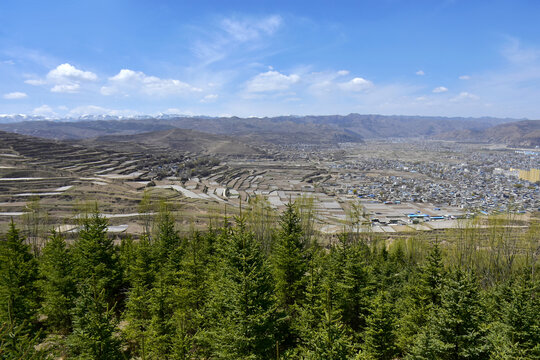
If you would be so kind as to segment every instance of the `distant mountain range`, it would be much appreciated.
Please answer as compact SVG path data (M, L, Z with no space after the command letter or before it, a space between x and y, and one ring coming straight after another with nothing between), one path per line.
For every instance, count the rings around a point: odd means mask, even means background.
M344 142L361 142L365 139L408 138L430 138L462 140L466 138L472 141L498 141L502 139L506 143L511 143L516 141L482 134L491 134L489 129L499 126L534 122L486 117L478 118L407 116L364 115L359 114L318 116L290 116L255 118L189 116L164 115L152 117L143 116L126 118L107 116L87 116L75 119L63 119L59 121L43 120L32 120L27 117L19 118L25 120L0 124L0 130L53 139L80 140L112 135L123 136L177 129L186 129L214 135L224 135L253 144L268 143L284 145L293 144L334 144ZM514 130L514 139L526 136L528 130L521 125L516 125L520 130ZM531 138L525 137L523 143L535 147L537 137L533 134Z
M440 134L434 138L438 139L458 141L495 143L506 144L515 147L540 147L540 120L526 120L515 122L502 124L481 130L474 130L470 129L454 131Z
M45 121L66 122L85 121L106 120L147 119L153 118L160 119L165 119L181 117L192 117L189 115L167 114L149 115L118 116L105 114L91 115L83 115L76 117L49 117L36 115L20 114L0 114L0 124L21 122L26 121ZM196 116L202 118L207 118L207 116Z

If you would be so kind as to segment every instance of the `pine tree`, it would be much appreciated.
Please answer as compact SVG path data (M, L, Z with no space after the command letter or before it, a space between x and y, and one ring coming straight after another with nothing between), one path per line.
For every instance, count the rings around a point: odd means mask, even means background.
M345 360L350 358L353 346L352 341L345 328L339 310L335 308L329 291L328 290L325 299L321 304L322 315L318 320L318 325L311 330L307 343L303 346L305 353L303 354L306 358L311 359Z
M210 340L214 357L228 359L267 359L272 357L275 352L275 338L276 324L278 320L273 292L274 286L271 276L270 270L260 247L252 233L247 232L243 220L238 218L237 224L224 239L223 248L221 252L220 272L212 282L213 290L211 294L209 314L213 319L206 337Z
M288 203L286 209L280 218L280 230L276 237L272 254L273 272L276 285L275 291L279 308L287 315L286 321L282 325L280 329L280 340L283 349L289 348L293 347L298 340L298 336L293 329L293 323L297 317L297 306L301 304L303 300L305 288L305 275L307 263L307 254L304 242L304 238L299 215L297 210L292 203Z
M109 360L121 359L120 342L115 334L116 328L116 323L113 310L108 303L105 294L105 289L100 289L98 281L92 278L84 282L79 285L79 293L74 310L73 327L73 332L69 337L70 351L76 359Z
M278 303L287 309L296 303L301 302L305 285L304 276L306 269L306 256L303 241L303 235L299 216L296 209L292 203L288 203L285 212L281 215L280 222L281 228L276 240L273 257L274 271L274 275L276 283L276 292Z
M487 339L484 327L484 308L480 299L478 287L472 274L457 268L445 279L441 294L441 306L434 311L429 325L438 342L438 358L455 360L466 359L486 359L488 355Z
M22 324L16 325L5 323L0 324L0 359L7 360L38 360L47 358L43 352L36 350L36 346L39 342L40 338L40 333L35 334L31 334L28 330L27 324L23 322Z
M155 264L155 269L154 280L149 292L149 300L150 320L148 330L148 337L152 339L148 346L148 353L155 358L163 359L167 359L171 358L173 351L173 341L176 330L174 319L175 306L176 302L175 295L175 291L178 281L177 275L184 252L183 244L175 228L175 220L164 202L161 206L158 223L158 232L155 245L155 251L153 257Z
M298 317L292 323L292 327L299 337L299 350L305 352L309 351L311 341L315 336L315 332L319 325L321 320L324 315L324 306L323 302L324 296L324 290L322 286L322 280L323 276L320 264L322 255L318 248L314 246L308 250L310 254L307 263L305 298L301 306L298 306ZM296 353L292 349L289 353Z
M174 314L174 290L176 279L176 271L169 261L157 269L154 283L150 291L149 303L150 315L151 315L148 330L148 338L152 340L148 345L148 351L154 358L163 359L171 359L173 339L175 331L173 318Z
M82 219L82 227L73 248L74 268L78 283L87 282L91 279L95 282L99 291L104 290L106 299L111 307L115 305L119 290L121 275L116 248L114 246L112 239L107 236L107 227L108 223L106 219L100 216L97 210L89 217Z
M203 235L198 232L194 232L186 244L184 255L180 264L180 268L177 274L177 281L174 291L175 306L174 317L174 322L176 331L173 340L173 351L177 359L187 359L191 357L192 349L195 343L194 336L202 325L201 311L208 297L208 283L207 283L210 252L212 246L211 243L213 238L212 234Z
M437 360L441 358L439 356L444 346L438 338L432 327L426 327L417 335L416 340L409 353L404 359L411 360Z
M367 358L379 360L388 360L392 359L398 354L398 350L395 344L396 339L395 332L395 321L393 309L387 294L380 292L373 302L372 314L368 317L364 337L363 352Z
M126 302L126 307L122 318L125 322L125 327L122 329L123 337L126 341L129 353L133 356L144 356L148 351L148 344L151 340L149 333L150 322L151 318L150 311L150 291L146 285L141 280L137 280L132 283Z
M141 356L144 358L147 352L148 344L151 340L148 333L151 318L150 305L150 292L154 279L154 268L150 243L148 238L145 234L139 242L133 244L133 256L132 261L125 265L128 269L126 277L130 287L127 298L125 310L122 317L126 324L123 330L124 337L127 341L128 349L132 356Z
M38 274L38 268L36 260L30 252L29 246L24 243L24 239L19 234L19 232L12 220L5 240L0 241L0 324L7 324L12 327L26 323L30 326L36 319L36 311L38 307L36 282Z
M153 247L147 235L143 235L139 241L139 242L133 244L133 253L130 257L130 261L124 267L128 268L126 275L126 280L132 287L135 282L142 282L143 285L150 288L154 281L157 264L152 251Z
M121 272L122 276L121 277L123 281L122 287L124 288L128 287L132 277L131 272L136 258L136 254L137 244L130 235L127 237L122 239L119 247L118 248L118 260L119 268ZM143 238L145 238L147 234L143 234Z
M502 348L498 347L494 352L504 352L507 359L529 359L540 358L540 299L538 296L538 291L539 285L537 280L526 278L524 279L518 279L511 287L507 298L503 305L502 322L502 326L495 329L501 331L498 335L502 337Z
M344 323L355 333L362 333L366 325L366 320L370 313L370 299L374 286L370 268L366 262L369 252L363 243L357 242L345 248L344 260L341 266L343 270L342 276L337 279L338 305L342 314Z
M316 251L316 247L312 247L309 252L313 252L307 267L305 300L298 310L298 320L294 323L296 330L300 336L298 349L300 358L315 359L348 359L353 351L353 342L348 328L345 326L340 307L341 302L338 281L342 273L341 269L344 256L343 249L333 247L330 254Z
M421 279L421 294L424 304L430 304L436 306L440 305L440 301L442 281L444 273L444 269L442 261L442 253L438 242L437 241L433 243L425 265L422 270Z
M400 329L397 342L400 348L405 352L410 352L415 342L418 351L418 335L427 341L422 346L432 345L432 341L426 334L426 327L430 318L432 311L440 305L442 281L444 277L444 270L441 251L437 241L432 246L425 262L420 268L415 268L415 272L406 285L405 296L398 300L398 307L402 314L397 321Z
M47 316L47 323L51 330L65 335L71 331L71 310L76 294L76 288L73 276L73 261L71 251L67 248L63 237L59 234L53 231L52 235L43 250L39 265L40 273L42 278L39 282L42 294L41 312Z
M157 242L155 245L156 254L155 258L158 263L162 264L168 261L167 260L178 254L174 254L180 250L180 238L177 231L175 229L175 221L173 215L169 210L167 204L162 203L160 209L157 226L158 227Z

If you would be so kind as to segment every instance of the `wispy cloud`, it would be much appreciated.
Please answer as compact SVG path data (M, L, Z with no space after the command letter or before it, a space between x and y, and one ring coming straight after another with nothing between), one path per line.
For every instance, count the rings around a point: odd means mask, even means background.
M3 95L3 98L6 99L11 100L22 99L27 97L27 94L23 92L10 92L12 93L7 93Z
M287 90L292 85L300 81L300 75L294 74L286 75L274 70L270 70L270 71L263 73L258 74L247 82L246 87L246 91L249 93L254 93L267 92Z
M48 69L54 66L59 62L57 58L46 53L45 52L20 46L3 49L2 53L11 58L8 62L12 65L15 64L15 59L18 62L27 63L31 63L47 69Z
M43 105L34 109L32 112L33 115L48 117L55 117L59 115L48 105Z
M455 102L463 101L468 100L478 100L479 98L480 97L476 95L468 92L461 92L458 96L451 98L450 101Z
M521 41L517 38L513 37L507 37L507 40L502 50L503 56L509 61L514 64L521 65L525 65L537 62L540 58L540 49L533 47L528 47L523 45Z
M264 17L224 18L217 22L217 26L212 30L205 29L200 31L201 35L194 43L192 47L193 52L200 60L203 66L208 65L227 58L230 54L237 53L242 45L249 45L251 50L260 48L266 45L265 39L277 32L282 25L283 21L282 17L278 15L271 15Z
M210 103L215 101L220 97L216 94L209 94L205 96L204 97L204 98L199 101L202 103Z
M303 80L307 86L307 90L312 94L321 97L326 97L333 93L339 93L343 92L354 93L364 91L373 87L373 83L369 80L359 77L354 77L349 80L344 80L351 72L347 70L340 70L338 71L310 72L303 75Z
M425 75L425 72L422 70L417 70L415 74L419 76L421 76Z
M440 86L435 88L431 91L434 93L443 93L448 91L448 89L447 88L443 86Z
M53 86L50 90L51 92L58 93L77 93L80 88L80 84L78 83L66 83L62 84L58 84Z
M78 117L86 115L102 115L125 116L132 116L140 114L136 111L132 110L116 110L94 105L86 105L82 106L79 106L72 109L67 113L67 116L72 117Z
M25 83L34 86L38 86L45 85L47 82L45 80L41 79L28 79L23 82Z
M259 20L238 20L229 18L221 20L221 27L235 40L241 42L249 41L258 39L264 35L271 35L282 25L282 18L277 15L273 15Z

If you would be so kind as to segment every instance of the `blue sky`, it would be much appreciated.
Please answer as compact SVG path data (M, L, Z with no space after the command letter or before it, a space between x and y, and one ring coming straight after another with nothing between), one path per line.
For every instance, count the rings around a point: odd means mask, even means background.
M538 23L540 1L450 0L403 1L398 0L348 1L137 1L109 0L49 1L1 0L0 8L0 114L20 113L57 117L102 114L124 115L170 113L200 115L271 116L284 115L369 113L415 115L524 117L540 119L540 27Z

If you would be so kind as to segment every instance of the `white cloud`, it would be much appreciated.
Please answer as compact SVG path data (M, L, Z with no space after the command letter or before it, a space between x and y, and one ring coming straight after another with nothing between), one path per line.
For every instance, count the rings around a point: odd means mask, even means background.
M462 75L458 77L460 78L458 79L463 80L470 80L471 77L468 75Z
M77 83L67 83L65 84L58 84L51 88L50 90L51 92L60 93L76 93L79 89L81 84Z
M47 105L43 105L39 107L34 109L32 112L33 115L49 117L53 117L57 116L57 115L51 107Z
M95 81L98 79L97 75L89 71L85 71L78 69L72 65L67 63L64 63L49 71L45 79L31 79L25 80L25 83L30 85L37 86L48 84L52 85L51 92L62 93L73 93L79 90L82 82L90 82Z
M10 100L26 98L27 96L27 94L23 92L10 92L12 93L7 93L3 95L3 98L6 99L10 99Z
M296 74L286 75L282 74L277 71L270 71L258 74L253 78L247 82L246 87L246 91L251 93L275 91L288 89L292 85L300 81L300 76Z
M52 70L47 74L47 78L52 81L58 83L73 81L93 81L97 80L97 75L89 71L84 71L76 68L68 63L65 63L60 65L56 68Z
M185 109L173 108L169 108L163 112L164 114L177 115L182 115L191 116L196 115L193 111Z
M349 81L344 83L341 83L340 86L343 90L356 92L363 91L372 87L373 85L374 84L370 81L360 77L356 77Z
M151 96L162 96L183 95L203 91L179 80L173 79L163 79L153 76L149 76L143 73L127 69L122 69L118 74L108 79L108 84L101 88L102 95L110 95L117 94L128 95L139 94Z
M282 18L276 14L259 20L246 20L240 21L232 19L226 19L222 20L221 25L222 29L228 33L233 38L238 41L244 42L258 39L262 34L271 35L279 28L282 23Z
M431 91L434 93L443 93L448 91L448 89L447 88L443 86L440 86L435 88Z
M425 75L425 72L422 70L418 70L415 74L419 76L421 76Z
M215 101L219 96L216 94L209 94L204 97L204 98L200 100L200 102L205 103L207 103Z
M325 97L334 92L341 90L350 90L346 82L338 82L337 79L341 77L346 76L350 74L350 72L346 70L340 70L338 71L334 71L312 72L302 74L302 79L303 83L309 84L308 90L315 95L320 97L321 96Z
M117 110L105 108L100 106L92 105L85 105L84 106L80 106L74 108L68 112L68 116L73 117L88 115L103 115L124 116L130 116L137 115L139 112L132 110Z
M27 79L29 80L25 80L24 83L35 86L45 85L47 82L45 80L41 79Z
M468 100L478 100L479 98L480 97L476 95L468 92L461 92L459 95L451 99L449 101L456 102Z

